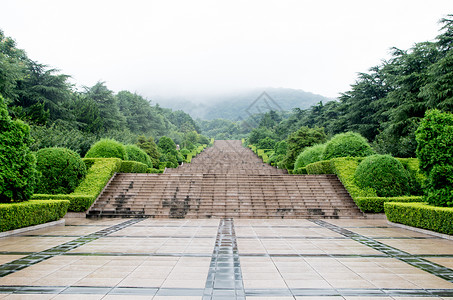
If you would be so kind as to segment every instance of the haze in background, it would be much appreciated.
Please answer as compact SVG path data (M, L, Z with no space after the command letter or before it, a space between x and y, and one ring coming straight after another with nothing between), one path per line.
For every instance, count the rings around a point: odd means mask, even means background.
M78 86L92 86L98 81L105 81L108 87L114 91L127 90L141 94L168 107L172 99L181 102L211 102L224 99L224 94L233 95L264 87L281 87L301 90L329 97L337 97L339 93L347 91L359 72L365 72L385 59L391 46L407 49L417 42L433 39L438 33L438 20L453 12L453 0L427 0L370 1L356 0L336 1L264 0L242 1L237 0L219 1L206 0L200 1L139 1L85 0L79 1L39 0L3 0L0 16L0 29L17 41L18 47L26 50L30 58L59 69L64 73L71 75Z

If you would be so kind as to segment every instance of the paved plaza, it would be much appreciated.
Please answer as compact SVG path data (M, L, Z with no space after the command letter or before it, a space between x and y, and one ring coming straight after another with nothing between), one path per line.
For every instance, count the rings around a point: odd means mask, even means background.
M374 299L378 300L397 299L453 299L453 241L391 226L384 220L343 219L339 220L273 219L101 219L74 219L66 219L66 225L44 228L0 239L0 299L219 299L326 299Z

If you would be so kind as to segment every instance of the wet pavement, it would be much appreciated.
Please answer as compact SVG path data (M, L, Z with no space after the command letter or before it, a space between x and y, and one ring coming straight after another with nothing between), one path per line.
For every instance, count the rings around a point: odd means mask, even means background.
M325 299L373 299L380 300L453 299L453 241L391 226L384 220L363 220L359 219L323 220L287 219L283 220L247 219L193 219L179 220L157 219L67 219L65 226L53 226L0 239L0 299L222 299Z

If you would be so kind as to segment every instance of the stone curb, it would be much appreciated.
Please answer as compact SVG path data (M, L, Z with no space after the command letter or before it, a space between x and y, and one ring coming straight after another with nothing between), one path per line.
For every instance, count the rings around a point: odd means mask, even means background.
M2 237L6 237L11 235L18 234L34 230L36 230L52 226L60 225L64 225L65 223L65 219L59 219L61 220L49 222L32 226L30 226L13 230L2 232L0 232L0 238Z

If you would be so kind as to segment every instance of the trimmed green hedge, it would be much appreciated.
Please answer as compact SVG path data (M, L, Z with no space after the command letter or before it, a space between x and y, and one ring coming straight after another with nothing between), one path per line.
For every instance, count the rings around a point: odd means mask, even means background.
M356 197L354 200L357 205L362 211L367 212L376 213L380 213L384 211L384 203L391 202L423 202L423 196L401 196L399 197Z
M66 200L54 201L56 200L34 200L18 203L0 204L0 232L11 230L58 220L66 214L70 202Z
M149 169L148 165L145 164L140 162L134 161L122 161L120 170L119 171L119 172L124 173L147 173L148 167Z
M57 200L62 199L70 200L69 211L82 212L86 211L92 204L113 175L120 170L122 162L119 158L84 158L83 161L90 167L85 178L72 194L64 195L53 195L37 194L32 196L32 199L53 199Z
M146 173L163 173L164 169L158 169L152 168L148 168Z
M383 203L390 201L401 201L399 202L409 201L413 202L418 201L422 201L421 197L415 196L391 197L378 197L375 190L371 188L361 188L356 185L354 178L355 172L359 164L364 158L358 157L344 157L342 158L337 158L325 161L322 161L310 164L306 166L307 174L336 174L359 208L364 212L379 213L384 211ZM415 164L414 159L406 159L413 167Z
M430 230L446 234L453 234L453 208L431 206L424 203L407 203L389 202L384 204L385 213L389 221L406 225Z

